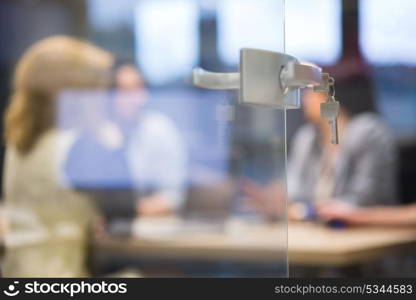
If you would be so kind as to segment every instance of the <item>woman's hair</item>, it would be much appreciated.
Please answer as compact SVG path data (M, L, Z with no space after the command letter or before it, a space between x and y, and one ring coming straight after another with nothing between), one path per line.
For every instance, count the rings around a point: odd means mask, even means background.
M340 80L335 83L336 98L351 117L353 117L361 113L368 112L376 112L376 106L374 96L374 90L370 78L366 75L358 74L356 75L347 77Z
M13 92L5 115L6 143L15 147L21 155L30 152L40 137L49 129L55 126L56 98L60 92L70 89L99 89L110 85L111 77L110 71L113 64L113 57L108 53L88 43L73 38L62 36L54 36L40 41L30 47L17 64L14 80Z

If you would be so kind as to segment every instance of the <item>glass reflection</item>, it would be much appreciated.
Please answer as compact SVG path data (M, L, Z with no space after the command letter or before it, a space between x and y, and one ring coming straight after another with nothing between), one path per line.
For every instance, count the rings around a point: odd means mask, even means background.
M285 112L239 105L236 92L199 90L189 84L187 74L197 62L209 69L226 68L216 47L217 5L200 5L195 1L175 1L175 10L168 1L131 1L118 5L102 6L96 1L79 1L75 10L85 27L72 37L39 34L47 39L39 39L35 34L23 42L33 45L20 60L17 68L15 89L8 112L8 153L6 171L6 201L10 225L6 237L6 276L55 277L101 276L105 275L128 276L286 276L286 217L281 207L285 202ZM283 2L271 1L276 9L276 43L271 46L275 51L283 51ZM268 207L267 212L250 202L259 191L277 205ZM53 4L64 12L67 1ZM175 19L162 17L168 13L175 13ZM234 28L233 35L245 35Z

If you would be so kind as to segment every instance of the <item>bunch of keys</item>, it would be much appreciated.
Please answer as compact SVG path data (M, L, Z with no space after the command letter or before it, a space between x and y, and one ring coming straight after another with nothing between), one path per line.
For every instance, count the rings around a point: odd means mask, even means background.
M337 119L339 115L340 111L340 106L339 102L335 100L335 90L334 85L335 81L333 77L330 77L328 73L322 73L322 79L323 83L320 85L314 87L314 91L324 93L327 95L327 102L321 103L320 108L321 117L327 119L330 127L331 135L331 144L338 144L339 141L338 136L338 132Z

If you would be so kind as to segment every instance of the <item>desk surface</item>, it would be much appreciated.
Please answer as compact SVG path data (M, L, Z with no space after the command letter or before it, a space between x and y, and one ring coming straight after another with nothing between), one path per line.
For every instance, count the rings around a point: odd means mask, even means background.
M414 251L416 254L416 228L399 228L367 227L354 227L341 230L333 230L321 225L308 223L290 223L288 232L289 236L289 241L288 245L289 253L289 261L293 264L335 266L343 266L372 261L391 255Z
M145 257L159 257L167 259L176 259L229 260L249 262L285 262L288 244L289 263L293 264L327 266L343 266L376 260L391 254L398 254L407 251L416 251L416 228L351 228L340 230L333 230L314 223L289 223L287 237L285 224L265 225L235 221L229 222L224 231L190 228L183 230L185 224L173 219L156 219L151 220L143 220L135 226L135 237L127 239L99 239L95 245L102 251L106 252Z

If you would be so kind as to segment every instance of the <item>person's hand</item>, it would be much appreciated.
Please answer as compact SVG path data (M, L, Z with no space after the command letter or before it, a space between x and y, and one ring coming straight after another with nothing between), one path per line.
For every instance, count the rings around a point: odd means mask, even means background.
M317 204L316 208L318 217L324 221L328 221L327 222L335 220L343 221L350 224L356 224L360 223L360 215L359 217L360 208L357 207L351 204L346 203L342 202L334 202L328 203Z
M243 192L245 196L244 200L246 204L257 212L270 219L273 219L279 216L282 212L285 206L285 192L284 188L280 182L276 182L263 186L258 184L253 181L249 180L243 180L241 187Z
M158 194L153 195L149 196L139 199L137 205L137 214L140 216L162 216L171 213L173 209L168 200L164 195Z

